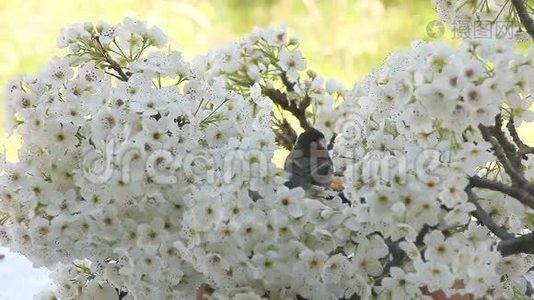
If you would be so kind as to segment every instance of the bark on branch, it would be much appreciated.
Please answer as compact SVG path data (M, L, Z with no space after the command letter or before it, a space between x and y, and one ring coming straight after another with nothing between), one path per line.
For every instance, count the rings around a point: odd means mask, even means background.
M476 210L473 214L479 221L498 237L502 239L506 239L513 238L514 234L510 233L504 228L495 223L490 214L483 209L480 205L476 196L472 190L473 186L474 185L470 184L464 189L468 196L468 200L476 206Z
M530 16L527 10L527 8L525 4L525 0L511 0L511 2L515 9L520 20L520 21L524 28L531 37L533 40L534 38L534 21Z
M471 186L478 188L487 189L503 193L514 198L523 204L529 207L534 209L534 197L527 191L519 187L510 186L506 184L477 176L473 176L469 178Z
M526 160L527 158L526 154L534 154L534 147L529 146L524 143L519 136L513 118L510 118L510 119L507 124L507 128L512 138L518 149L518 155L521 159Z
M516 237L503 240L499 243L497 248L503 256L508 256L521 253L525 253L534 254L534 232Z
M504 228L496 224L491 217L478 203L476 196L471 189L475 188L486 189L499 192L512 197L528 207L534 209L534 186L525 178L522 160L527 159L526 154L534 153L534 148L527 145L521 140L517 132L513 118L511 116L506 127L511 137L511 142L503 131L503 119L500 114L496 116L494 126L489 126L479 125L479 129L485 141L489 142L492 146L493 153L511 180L511 185L475 175L469 178L469 183L465 190L468 196L469 201L475 204L476 210L473 214L476 218L494 234L502 240L497 244L497 248L503 256L525 253L534 254L534 232L518 236L509 232Z
M299 122L299 125L305 130L311 128L306 117L306 110L311 100L307 99L303 99L300 105L295 101L290 101L287 96L287 94L277 89L271 88L266 88L264 91L265 95L269 97L273 102L274 104L278 105L283 109L290 112L294 116L296 117Z

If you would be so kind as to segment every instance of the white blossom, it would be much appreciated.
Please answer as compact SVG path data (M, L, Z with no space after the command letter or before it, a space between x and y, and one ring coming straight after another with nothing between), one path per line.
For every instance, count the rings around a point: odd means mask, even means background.
M36 265L54 269L52 276L57 285L56 296L67 299L118 299L116 289L127 292L132 299L192 299L203 282L214 288L217 299L245 299L280 298L337 299L358 294L361 298L398 299L423 297L423 291L442 291L448 295L465 292L481 298L508 298L513 288L524 291L529 255L500 256L496 238L474 218L477 207L464 191L471 175L494 176L492 146L476 131L479 124L488 125L499 111L512 114L519 124L531 117L532 54L520 54L510 44L464 41L457 50L442 43L414 43L408 50L394 52L381 67L348 90L336 79L327 80L307 68L295 37L289 37L284 27L254 31L251 35L186 63L179 52L164 51L167 39L160 29L126 18L121 24L74 24L62 30L57 46L70 49L69 56L53 58L36 76L20 76L6 84L4 106L8 132L22 136L18 162L0 163L0 242L26 256ZM278 139L272 129L282 102L295 108L308 102L303 122L335 137L332 155L337 172L343 173L343 194L351 204L342 203L342 195L326 189L286 188L286 176L272 162ZM476 190L478 205L489 213L494 222L516 234L528 227L525 219L531 211L513 198L490 191ZM435 1L444 17L467 15L473 7L457 8L446 1ZM404 254L398 263L396 250Z

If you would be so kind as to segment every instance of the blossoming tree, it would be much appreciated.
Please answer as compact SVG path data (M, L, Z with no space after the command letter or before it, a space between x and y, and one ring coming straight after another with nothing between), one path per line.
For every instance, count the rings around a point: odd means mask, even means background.
M168 46L164 33L141 22L126 19L120 24L75 24L63 29L57 45L69 53L53 59L35 77L24 75L11 80L5 87L6 129L23 138L18 161L1 164L0 182L1 244L24 254L37 266L51 267L58 290L41 294L45 299L194 299L200 286L210 286L213 299L414 299L437 293L503 299L530 292L524 276L531 266L534 249L534 166L530 157L534 149L521 141L515 126L531 119L534 53L522 54L512 41L465 40L457 50L441 43L414 43L410 49L392 54L383 66L347 91L337 80L325 80L305 64L296 38L288 37L284 28L257 30L241 40L185 63L178 52L155 50ZM343 176L343 193L319 187L308 189L285 187L286 175L270 161L277 147L291 148L298 134L294 124L303 129L317 128L329 138L336 172ZM435 3L445 23L477 16L494 20L516 20L508 25L520 36L524 31L534 36L534 25L524 1L463 1L439 0Z

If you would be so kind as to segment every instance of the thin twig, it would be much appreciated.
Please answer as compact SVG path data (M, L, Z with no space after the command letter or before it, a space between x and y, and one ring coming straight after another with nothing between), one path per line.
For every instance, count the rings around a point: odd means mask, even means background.
M120 79L121 80L127 82L129 78L124 72L121 67L120 64L113 60L107 51L102 44L99 39L99 37L95 37L95 39L97 43L100 47L102 51L102 54L105 60L109 65L108 67L114 70L118 74L118 78L116 75L115 77Z

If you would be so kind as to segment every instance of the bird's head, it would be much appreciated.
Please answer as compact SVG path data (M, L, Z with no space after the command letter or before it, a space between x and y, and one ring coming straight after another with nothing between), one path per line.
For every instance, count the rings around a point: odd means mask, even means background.
M314 128L309 128L300 135L297 140L295 144L294 149L300 150L307 153L310 149L319 149L323 150L327 149L327 143L324 134L318 130Z

